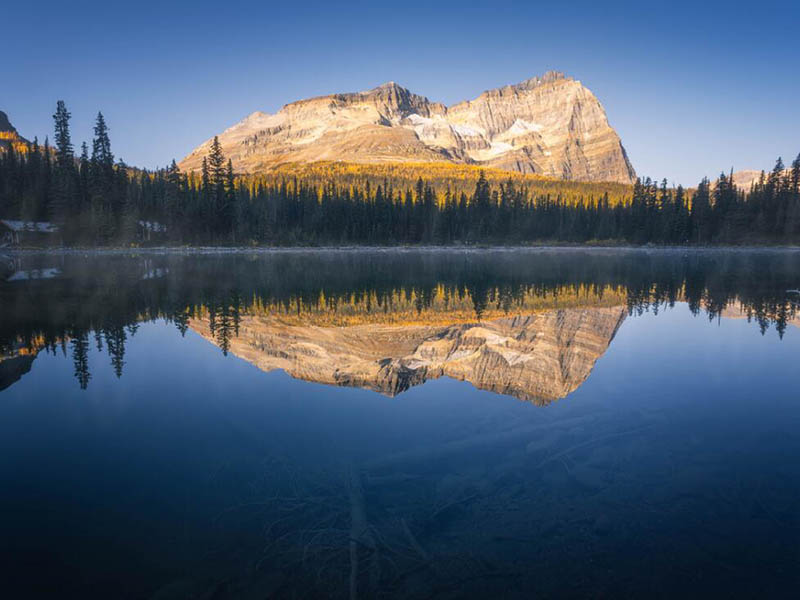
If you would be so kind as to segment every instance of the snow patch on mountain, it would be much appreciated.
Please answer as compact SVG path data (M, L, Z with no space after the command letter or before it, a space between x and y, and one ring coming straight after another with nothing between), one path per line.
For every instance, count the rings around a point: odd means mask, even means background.
M543 126L537 123L529 122L522 119L516 119L512 125L508 130L508 133L519 135L525 134L531 132L538 132L542 130Z

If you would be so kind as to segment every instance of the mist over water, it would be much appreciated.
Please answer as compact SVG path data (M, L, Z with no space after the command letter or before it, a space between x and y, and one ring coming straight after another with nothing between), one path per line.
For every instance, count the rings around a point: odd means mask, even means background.
M564 250L477 251L310 251L204 254L21 254L0 260L0 567L9 597L167 598L364 597L453 598L471 597L790 596L798 581L800 467L794 458L800 450L797 359L800 348L800 251Z

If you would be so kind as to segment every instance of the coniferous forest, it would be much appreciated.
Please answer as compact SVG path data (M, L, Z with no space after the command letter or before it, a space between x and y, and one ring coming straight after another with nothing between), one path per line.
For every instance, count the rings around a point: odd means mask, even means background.
M22 152L11 147L0 153L0 217L27 222L49 221L59 225L58 244L88 247L143 245L322 245L473 244L590 243L679 245L730 244L800 244L800 154L787 168L781 159L748 190L736 188L731 174L721 173L715 181L704 179L693 189L669 186L666 180L639 179L633 186L528 179L473 169L474 178L465 184L464 169L448 179L447 168L434 163L429 170L360 166L343 175L346 165L326 170L287 170L258 175L237 175L215 139L199 173L182 173L174 160L168 168L151 171L131 167L114 157L105 119L98 113L91 147L84 142L78 152L72 142L69 111L60 100L55 111L53 144L35 140Z

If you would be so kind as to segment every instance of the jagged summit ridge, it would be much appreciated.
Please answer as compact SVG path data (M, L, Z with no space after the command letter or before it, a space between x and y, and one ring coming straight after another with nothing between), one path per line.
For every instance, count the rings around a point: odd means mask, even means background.
M362 162L444 161L479 165L577 180L630 182L636 176L617 133L610 126L604 109L597 98L579 82L561 72L550 71L539 77L534 77L520 83L486 91L474 99L449 106L428 100L391 80L367 91L325 95L289 103L276 113L255 112L218 136L223 147L238 172L257 172L288 162L312 162L326 160ZM210 139L188 155L180 165L187 170L197 170L210 144Z
M567 80L572 81L573 79L562 72L556 71L547 71L543 76L535 76L522 82L508 86L517 90L529 90L544 84L551 83L561 80Z

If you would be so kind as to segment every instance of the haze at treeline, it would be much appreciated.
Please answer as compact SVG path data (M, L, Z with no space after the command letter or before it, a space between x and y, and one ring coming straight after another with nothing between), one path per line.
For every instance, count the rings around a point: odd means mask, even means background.
M464 190L463 181L450 180L440 165L412 180L399 165L387 174L387 168L359 167L359 176L313 169L257 176L236 176L216 139L199 175L182 173L175 163L154 172L131 168L114 158L106 124L98 113L91 150L85 143L76 157L69 128L70 113L60 101L55 114L54 148L34 142L27 152L19 153L10 148L0 156L0 216L25 221L52 221L59 224L61 240L68 245L104 246L143 243L242 245L343 244L420 244L567 242L611 241L638 244L800 243L800 155L787 170L781 160L749 190L739 190L724 172L712 185L706 178L692 191L647 179L637 181L627 192L617 184L585 184L574 182L533 181L509 174L506 178L480 172L470 190ZM143 229L142 222L163 224L165 232Z

